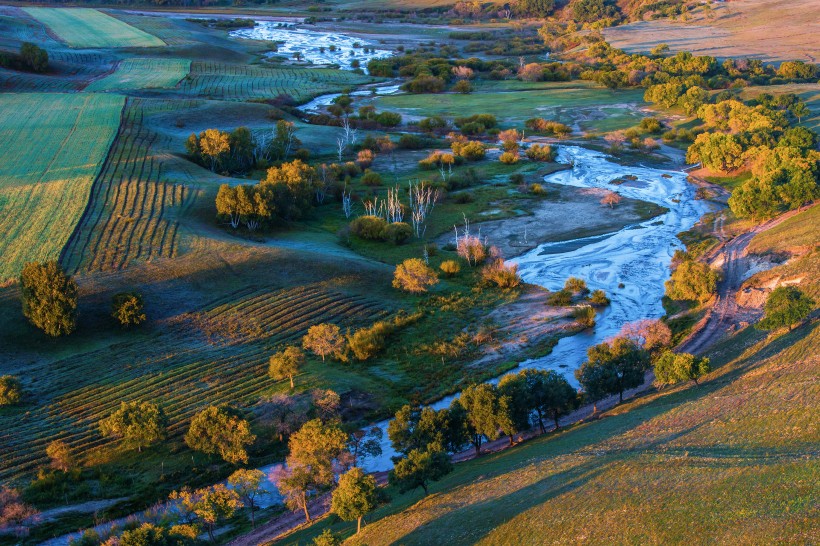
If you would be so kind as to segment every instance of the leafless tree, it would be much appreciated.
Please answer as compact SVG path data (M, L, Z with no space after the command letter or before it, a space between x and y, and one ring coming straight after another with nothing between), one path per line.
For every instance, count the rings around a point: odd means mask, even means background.
M430 187L423 181L410 181L409 186L409 206L411 214L411 220L414 231L417 237L421 237L426 229L426 220L428 216L433 209L440 196L439 190Z
M350 191L345 184L345 186L342 192L342 205L344 213L347 219L351 218L352 212L352 196Z

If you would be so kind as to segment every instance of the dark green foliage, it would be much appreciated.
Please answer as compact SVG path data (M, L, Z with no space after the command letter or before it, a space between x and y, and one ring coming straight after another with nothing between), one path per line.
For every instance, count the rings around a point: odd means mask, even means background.
M493 385L485 383L470 386L463 390L457 401L466 412L467 417L466 426L470 440L474 447L478 456L484 439L494 440L499 437L499 430L502 424L501 419L500 397L497 388Z
M429 407L421 408L405 405L398 411L388 425L388 436L394 449L400 453L406 454L415 449L423 451L444 451L448 453L458 452L469 440L466 431L466 413L461 405L454 402L449 409L435 410Z
M76 282L66 274L56 261L41 263L27 263L24 267L20 278L21 286L23 315L36 327L42 330L49 336L56 337L72 333L76 327L77 296L78 288Z
M144 311L144 303L141 294L133 292L115 294L112 300L112 316L122 327L128 327L138 325L146 320L146 315Z
M414 234L411 226L404 222L394 222L386 226L382 232L382 239L393 243L394 244L398 245L406 241Z
M669 280L665 282L667 296L674 300L686 300L704 303L715 293L719 276L717 272L712 270L707 264L689 259L679 264Z
M711 370L709 358L700 358L688 353L674 353L670 351L666 351L655 361L654 370L657 384L661 386L674 384L685 381L693 381L697 384L700 377L710 372Z
M384 111L376 115L375 120L378 124L387 127L395 127L401 124L402 120L402 116L397 113Z
M21 46L20 53L20 57L25 67L27 67L30 71L40 73L45 72L48 67L49 60L47 51L30 42L24 42Z
M350 226L351 232L358 237L369 240L381 240L387 226L387 222L380 216L360 216L351 221Z
M16 405L22 400L22 386L20 382L15 376L5 375L0 377L0 406Z
M168 422L164 412L158 405L146 401L142 402L134 401L132 402L122 402L119 409L114 412L107 418L100 422L100 430L103 436L111 436L123 439L124 443L131 448L141 449L166 438Z
M415 449L410 452L395 464L394 469L390 471L389 478L390 484L398 487L401 492L410 491L420 487L428 494L428 487L430 482L439 480L452 470L452 464L448 455L441 451L423 451Z
M785 327L791 328L806 318L813 310L816 302L793 286L781 286L774 289L769 296L764 306L764 317L755 327L765 330L773 330Z
M236 409L226 406L209 406L194 416L184 439L186 444L192 449L209 454L218 453L225 461L235 464L242 462L247 463L248 459L246 448L255 441L256 437L251 433L249 424L242 414Z
M547 17L553 13L555 6L554 0L520 0L517 6L520 10L529 15L539 17Z
M621 402L623 401L623 392L628 389L636 387L644 383L644 375L650 364L648 353L642 349L634 341L624 338L616 338L610 342L605 342L588 349L588 358L575 373L576 377L583 387L586 397L594 403L610 395L618 394Z
M572 294L568 289L563 289L558 291L551 294L550 295L547 300L547 303L552 306L568 306L572 304Z

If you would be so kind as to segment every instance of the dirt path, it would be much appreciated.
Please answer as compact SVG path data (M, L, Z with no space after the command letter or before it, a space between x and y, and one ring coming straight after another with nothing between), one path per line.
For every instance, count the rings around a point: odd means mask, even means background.
M723 265L723 278L718 284L714 304L690 335L678 346L678 351L696 354L702 353L739 324L743 317L735 296L744 281L744 277L750 266L746 250L750 242L756 235L774 227L799 212L795 210L784 214L774 219L757 226L750 231L732 239L716 249L709 260L710 265ZM723 233L722 222L718 229Z

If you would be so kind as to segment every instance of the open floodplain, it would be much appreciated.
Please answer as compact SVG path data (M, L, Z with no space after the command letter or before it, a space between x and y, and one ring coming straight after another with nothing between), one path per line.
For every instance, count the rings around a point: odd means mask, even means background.
M593 26L566 26L571 7L549 21L487 5L469 13L435 0L191 9L23 7L0 6L0 377L1 396L19 387L14 404L0 399L0 485L40 514L0 521L0 544L92 545L149 522L186 535L183 543L309 544L325 530L356 544L464 544L617 543L812 543L819 538L817 428L811 409L817 403L817 211L812 188L770 217L742 216L726 205L733 190L756 178L795 176L790 159L811 174L818 140L792 129L818 127L818 77L786 76L774 64L752 76L703 44L710 28L718 29L728 57L815 61L791 39L764 54L739 42L747 28L730 17L737 11L757 25L759 17L729 3L714 10L692 5L693 22L649 19L611 27L600 35L629 51L647 54L677 24L670 46L642 65L622 52L608 54ZM577 372L598 349L641 321L661 325L669 349L692 352L706 367L689 381L662 389L648 364L640 370L641 382L597 395ZM425 455L443 450L458 466L409 485L392 479L356 537L356 522L330 515L330 489L352 457L381 484L412 448ZM301 501L281 478L294 464L294 437L308 419L318 419L346 438L326 483L309 484ZM37 318L22 271L31 262L53 262L77 284L71 331L54 337ZM639 79L686 74L701 104L731 100L768 132L765 137L707 117L682 98L665 105ZM257 495L209 520L171 494L184 488L217 491L238 469L260 470ZM516 393L504 377L524 370L547 375L569 388L572 399L559 410L511 409ZM799 287L812 301L813 315L778 332L755 329L767 295L780 285ZM707 168L707 155L686 154L697 135L711 131L760 146L726 170ZM107 423L125 404L150 403L161 411L160 434L142 443ZM670 298L670 275L682 265L701 264L714 285L704 298ZM394 415L405 406L424 410L440 435L426 445L412 432L401 444ZM492 385L491 424L452 421L477 385ZM191 436L192 423L212 408L237 418L215 426L208 448ZM681 49L720 57L695 76L700 57L670 66ZM319 324L339 333L322 348L306 340ZM276 370L287 350L297 351L294 372ZM791 150L771 159L764 147L778 141ZM662 350L635 350L655 363ZM244 426L252 437L228 446ZM48 53L41 63L26 43ZM777 119L751 117L775 108Z

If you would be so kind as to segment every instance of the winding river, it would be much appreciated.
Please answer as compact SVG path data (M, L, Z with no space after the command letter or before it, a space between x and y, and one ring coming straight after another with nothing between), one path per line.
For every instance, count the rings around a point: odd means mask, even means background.
M625 323L647 318L656 318L663 315L661 301L673 251L682 246L675 235L692 227L711 207L707 202L695 200L695 188L687 182L685 173L638 166L623 166L614 162L605 154L576 146L561 146L558 161L574 165L570 170L561 171L545 177L545 181L573 187L611 189L625 197L648 201L667 208L668 212L651 220L629 226L609 234L542 245L510 261L519 264L519 271L526 282L540 285L552 290L559 289L568 276L577 276L586 280L590 289L603 289L611 298L612 304L597 316L597 325L594 329L561 339L548 356L521 362L518 369L529 368L555 370L565 375L572 384L578 386L573 373L585 358L587 348L617 334ZM392 469L391 456L395 455L386 434L388 420L376 424L385 432L382 443L383 455L364 462L363 467L371 472ZM273 483L267 483L268 493L258 501L261 508L281 501ZM432 404L435 409L447 407L456 395L452 395ZM46 542L52 545L65 545L75 534ZM610 182L628 176L628 180L617 186ZM267 475L276 465L261 468ZM109 524L97 528L105 529Z

